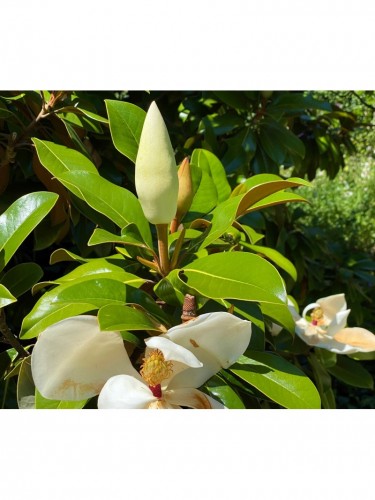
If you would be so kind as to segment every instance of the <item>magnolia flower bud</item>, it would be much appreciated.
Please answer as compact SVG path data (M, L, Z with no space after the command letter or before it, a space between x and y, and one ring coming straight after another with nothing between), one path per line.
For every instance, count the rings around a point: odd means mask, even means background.
M185 158L181 164L178 171L179 186L177 206L177 212L176 216L179 221L181 220L183 216L187 213L191 205L194 195L191 173L189 159Z
M135 185L138 197L145 215L148 221L154 224L169 224L174 217L177 209L178 183L177 169L172 147L166 126L159 110L155 102L152 102L146 116L141 135L138 152L136 160L135 175Z

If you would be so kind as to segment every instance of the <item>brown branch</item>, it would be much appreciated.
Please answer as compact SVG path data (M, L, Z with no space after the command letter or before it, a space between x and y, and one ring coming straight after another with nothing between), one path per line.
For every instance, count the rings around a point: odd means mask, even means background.
M13 334L7 324L4 309L0 308L0 332L4 338L0 340L9 344L19 353L20 357L26 357L30 355L24 348L19 341Z

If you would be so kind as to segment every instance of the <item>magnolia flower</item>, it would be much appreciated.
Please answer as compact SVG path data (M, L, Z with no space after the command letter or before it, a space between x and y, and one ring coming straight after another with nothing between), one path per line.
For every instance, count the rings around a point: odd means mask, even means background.
M309 304L303 311L301 318L294 309L294 314L296 325L296 332L299 337L309 345L323 348L338 354L349 354L357 352L368 352L375 351L375 335L365 329L357 327L349 328L345 327L347 319L350 311L347 307L344 294L338 294L319 299L316 303Z
M177 208L177 201L179 186L177 168L171 143L165 123L155 102L152 102L146 116L141 135L135 166L135 185L138 197L144 213L148 221L154 224L169 224L175 216Z
M224 312L217 312L202 315L192 321L172 328L165 334L147 339L145 356L139 374L133 367L127 354L119 332L101 332L96 317L84 315L67 319L49 327L41 333L33 350L31 364L33 377L36 387L45 398L63 400L82 400L99 394L98 408L178 408L182 406L194 408L222 408L221 404L197 389L201 385L222 368L226 368L235 362L248 346L251 335L251 323Z

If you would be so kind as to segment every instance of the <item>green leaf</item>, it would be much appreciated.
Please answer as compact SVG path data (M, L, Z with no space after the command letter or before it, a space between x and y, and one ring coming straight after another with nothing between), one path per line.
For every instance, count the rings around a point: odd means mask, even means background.
M305 147L303 142L292 132L280 123L270 118L265 118L261 123L261 127L267 129L268 136L274 143L281 144L292 154L296 155L304 159L305 153ZM272 144L269 145L272 147Z
M38 156L41 163L53 176L58 177L64 173L78 170L90 172L98 176L99 175L96 167L85 155L73 149L47 141L43 141L36 138L31 138L35 145Z
M297 279L297 271L294 265L285 257L281 253L274 249L266 247L254 245L249 244L245 242L241 242L241 245L250 250L265 257L274 263L290 275L295 282Z
M0 225L1 229L0 236L0 271L2 270L21 244L39 223L45 217L55 204L58 198L58 194L46 192L33 192L25 195L17 199L0 217Z
M40 298L31 311L23 320L20 337L26 339L36 337L47 327L61 320L98 309L108 304L123 305L127 303L139 304L151 314L165 324L169 324L168 318L149 295L142 291L116 280L107 278L98 278L94 275L91 279L76 280L62 284L47 292Z
M35 386L33 380L31 369L31 356L27 357L22 360L19 372L17 384L17 399L18 405L20 409L31 409L35 408Z
M241 399L235 390L227 384L225 380L218 375L214 375L204 384L204 388L206 389L210 396L217 400L221 401L223 405L229 409L245 409L245 406Z
M336 378L342 382L349 385L356 387L370 389L374 389L374 381L372 376L360 363L353 360L345 356L339 356L336 365L331 367L327 367L327 371Z
M212 210L217 204L217 191L213 180L210 174L207 170L203 169L192 163L190 164L193 186L195 194L189 210L189 213L196 217L197 214L206 214Z
M35 393L35 408L38 409L81 409L84 407L88 400L74 401L65 401L53 400L47 399L42 396L36 388Z
M195 149L191 157L191 164L196 165L211 176L217 193L217 198L220 203L225 200L231 195L231 188L227 180L225 169L219 159L214 154L207 150L201 149Z
M249 253L237 252L229 252L231 253L212 254L194 261L179 271L179 276L187 286L202 295L213 299L236 299L274 304L280 304L286 307L287 297L283 281L275 268L263 258Z
M6 287L2 284L0 284L0 308L2 308L16 301L16 299Z
M98 319L101 329L106 331L139 330L149 330L162 332L163 330L153 318L141 310L129 306L123 305L110 304L101 308L98 313Z
M134 104L119 101L109 100L105 100L108 114L110 130L113 142L117 150L135 163L139 145L140 138L144 121L146 116L146 112Z
M313 371L314 377L318 391L319 391L322 403L322 407L325 409L335 409L336 407L335 395L332 389L331 377L326 369L314 354L310 352L308 359L310 365Z
M5 273L0 280L2 285L6 286L11 293L16 297L20 296L24 293L32 288L34 284L38 282L43 275L43 270L38 264L31 262L28 263L22 263L15 266Z
M0 379L3 379L6 375L8 371L11 367L13 363L16 359L18 357L18 353L16 349L12 348L9 349L0 353Z
M154 253L146 244L142 241L138 231L125 230L131 226L135 229L137 228L134 224L130 224L123 229L126 233L120 236L109 232L100 228L95 229L93 233L88 242L88 246L109 243L114 243L139 247L149 251L149 252Z
M319 409L321 405L319 394L316 388L309 378L300 370L294 365L286 361L281 357L275 354L271 353L255 351L246 351L246 356L241 356L237 363L230 368L231 373L232 372L267 396L273 401L286 408L293 409Z
M42 282L32 288L34 294L41 289L49 285L58 284L87 281L92 279L107 278L121 282L131 286L139 287L148 281L124 270L120 265L125 263L123 260L119 260L117 264L109 262L108 259L102 258L92 259L92 260L77 267L72 271L54 281Z
M152 248L152 240L150 228L147 220L144 215L139 201L135 195L129 191L119 186L115 185L98 175L83 171L72 172L61 174L58 178L60 182L77 196L98 212L106 216L121 228L133 223L137 226L146 244Z
M221 235L225 233L235 220L252 211L275 204L284 203L288 201L306 201L301 196L290 193L279 193L279 198L271 198L270 195L276 196L274 193L293 187L310 184L302 179L294 178L283 180L278 176L271 174L260 174L252 177L234 189L231 197L220 204L212 211L212 215L211 226L205 237L200 248L205 248L218 239Z

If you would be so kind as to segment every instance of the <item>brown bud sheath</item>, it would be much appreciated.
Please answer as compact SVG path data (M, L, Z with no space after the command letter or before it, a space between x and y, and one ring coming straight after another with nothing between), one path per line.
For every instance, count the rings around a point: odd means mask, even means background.
M177 210L176 217L179 222L182 218L188 211L191 205L194 195L191 173L189 158L187 156L182 162L178 170L179 186L177 205Z

